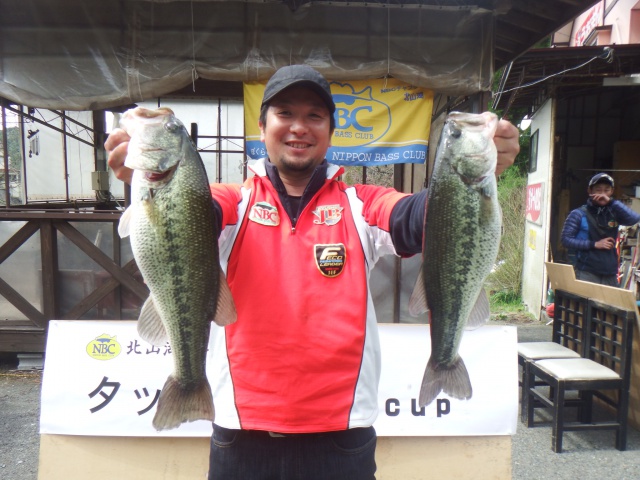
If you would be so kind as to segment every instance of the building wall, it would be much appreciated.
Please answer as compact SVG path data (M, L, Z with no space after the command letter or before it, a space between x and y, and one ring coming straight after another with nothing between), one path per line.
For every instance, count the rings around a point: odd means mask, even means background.
M637 37L639 24L633 21L634 13L632 9L640 9L640 2L637 0L623 0L613 1L609 0L605 9L605 16L604 25L612 25L611 40L611 44L625 44L634 43L631 38L633 35ZM631 24L636 23L636 27Z
M24 131L25 159L24 164L25 174L20 176L22 182L26 177L26 187L22 193L21 203L25 202L24 191L26 189L27 201L52 200L66 200L68 196L71 200L96 197L92 189L91 174L95 169L94 149L92 145L93 138L89 130L93 125L91 112L82 112L68 111L64 113L68 118L64 123L59 114L49 110L35 109L34 116L49 123L45 125L25 120ZM63 130L91 144L83 143L71 137L64 137Z
M532 116L531 129L532 137L537 131L537 159L535 171L529 173L528 180L528 193L539 191L539 197L534 200L527 198L527 202L538 201L533 210L539 211L539 215L528 214L525 223L525 230L522 293L523 301L526 305L529 312L537 317L546 300L546 275L544 263L548 258L549 230L547 221L550 217L551 195L551 179L553 152L553 136L554 100L550 99Z
M609 38L609 31L604 31L602 39L598 39L595 45L606 44L622 44L637 43L640 38L640 2L636 0L602 0L586 11L575 19L571 29L570 46L580 46L594 27L611 26Z

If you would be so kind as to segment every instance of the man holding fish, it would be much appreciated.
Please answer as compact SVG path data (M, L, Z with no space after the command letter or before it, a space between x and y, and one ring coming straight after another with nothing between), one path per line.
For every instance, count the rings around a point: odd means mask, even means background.
M380 355L375 314L368 283L370 271L380 256L389 254L408 256L423 252L427 190L411 195L372 185L348 186L338 179L343 169L324 160L335 126L335 107L327 80L316 71L302 64L279 68L266 85L258 125L269 156L252 167L254 176L241 185L212 184L211 189L218 231L219 257L238 314L235 323L211 328L215 336L212 386L215 415L211 445L209 478L222 480L253 479L315 479L374 480L376 435L372 425L377 415L377 392L380 369ZM492 158L487 169L468 170L463 162L452 165L461 182L488 198L494 191L483 184L512 164L519 150L517 128L486 113L487 122L459 118L451 138L466 139L468 127L474 137L490 141ZM133 172L124 165L130 135L116 128L105 143L111 167L118 178L129 183ZM425 295L417 292L413 301L416 313L430 305ZM437 370L450 369L446 353L429 363ZM450 349L456 358L457 344ZM451 394L446 384L439 388Z

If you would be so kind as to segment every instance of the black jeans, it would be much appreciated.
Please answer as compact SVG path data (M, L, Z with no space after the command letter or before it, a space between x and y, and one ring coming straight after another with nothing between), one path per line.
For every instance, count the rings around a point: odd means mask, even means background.
M295 434L280 436L266 431L238 430L227 429L213 424L208 480L375 480L376 465L375 460L376 434L373 427L351 429L343 431L308 434Z

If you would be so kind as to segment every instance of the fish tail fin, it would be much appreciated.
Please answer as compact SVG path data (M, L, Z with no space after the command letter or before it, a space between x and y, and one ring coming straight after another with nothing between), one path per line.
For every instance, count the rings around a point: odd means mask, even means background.
M167 379L159 398L156 412L152 424L157 431L176 428L183 423L198 420L208 420L213 422L214 418L214 409L211 388L206 378L203 378L198 384L193 387L186 388L176 380L174 376L170 375Z
M437 364L430 358L423 377L419 399L419 405L422 407L429 405L438 395L442 391L451 397L462 400L466 400L472 397L472 388L468 372L464 363L461 357L458 357L451 365L445 366Z

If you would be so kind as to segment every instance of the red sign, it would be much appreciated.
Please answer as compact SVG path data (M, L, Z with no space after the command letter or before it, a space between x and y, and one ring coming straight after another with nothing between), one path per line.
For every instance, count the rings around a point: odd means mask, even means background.
M544 184L538 183L539 184L528 185L526 191L526 219L534 223L541 224L541 218L540 218L542 209L543 199Z
M576 33L575 36L574 46L582 46L589 35L593 30L595 28L603 24L603 6L601 2L591 8L588 15Z

